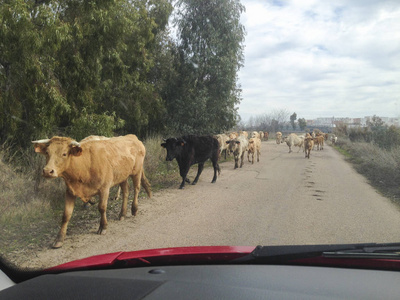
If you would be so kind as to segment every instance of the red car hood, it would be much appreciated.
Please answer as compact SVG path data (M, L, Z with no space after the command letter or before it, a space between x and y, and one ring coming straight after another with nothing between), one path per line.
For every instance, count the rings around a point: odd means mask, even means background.
M118 252L94 256L70 262L49 268L45 271L66 271L82 269L103 268L118 266L124 267L131 266L146 266L157 265L199 263L225 263L249 254L256 248L252 246L198 246L196 247L184 247L168 248L145 250L125 252Z

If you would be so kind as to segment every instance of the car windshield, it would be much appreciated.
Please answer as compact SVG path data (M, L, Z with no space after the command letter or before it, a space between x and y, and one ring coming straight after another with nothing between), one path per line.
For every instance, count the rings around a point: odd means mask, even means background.
M44 0L0 1L0 256L19 268L44 269L87 257L108 253L191 246L266 246L400 242L400 123L400 1L192 0Z

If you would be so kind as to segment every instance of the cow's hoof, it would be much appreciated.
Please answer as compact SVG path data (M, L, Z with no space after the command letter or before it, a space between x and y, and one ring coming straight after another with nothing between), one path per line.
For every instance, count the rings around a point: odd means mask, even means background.
M122 221L125 219L125 216L119 216L119 220Z
M131 210L132 216L136 216L138 209L136 208L132 208Z
M63 246L63 242L59 241L55 241L53 245L52 244L52 248L57 249L62 247Z
M193 182L192 185L196 185L197 183L198 182Z
M107 231L107 230L100 227L97 232L97 234L101 235L105 235Z

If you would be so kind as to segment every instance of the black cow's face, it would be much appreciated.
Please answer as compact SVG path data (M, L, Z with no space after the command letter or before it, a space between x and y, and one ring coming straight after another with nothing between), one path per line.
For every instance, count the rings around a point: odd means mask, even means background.
M170 139L164 140L166 141L160 145L165 148L166 148L167 152L166 161L171 161L178 156L181 152L182 148L185 144L186 142L182 139L172 138L168 138Z

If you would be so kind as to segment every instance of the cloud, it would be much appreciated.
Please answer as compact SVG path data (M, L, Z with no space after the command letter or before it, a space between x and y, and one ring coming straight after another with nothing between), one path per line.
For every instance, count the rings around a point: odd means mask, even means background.
M239 71L239 79L243 92L243 100L239 107L239 112L244 120L251 116L279 108L295 111L299 117L312 118L329 116L346 117L361 117L375 114L392 117L400 115L400 1L337 1L333 2L308 0L302 1L271 1L241 0L247 9L241 20L246 28L245 66Z

